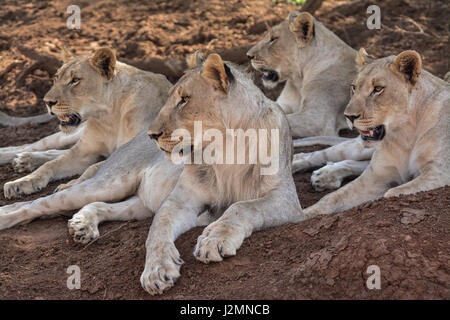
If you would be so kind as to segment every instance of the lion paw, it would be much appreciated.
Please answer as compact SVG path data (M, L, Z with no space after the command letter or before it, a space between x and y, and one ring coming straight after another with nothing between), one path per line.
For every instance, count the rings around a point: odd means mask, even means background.
M4 195L6 199L10 199L18 197L24 195L26 195L41 191L46 185L46 182L41 179L37 177L32 177L26 176L14 181L5 183L4 188Z
M57 186L53 192L54 193L56 193L63 190L67 189L73 186L72 182L73 180L67 183L63 183Z
M17 154L17 156L12 160L12 164L15 171L19 173L26 172L30 172L34 170L40 166L43 163L40 158L33 156L35 155L31 152L24 152Z
M86 244L90 242L99 237L98 222L96 215L91 212L85 212L81 211L74 215L68 222L69 232L75 242L82 244Z
M401 191L395 188L391 188L393 189L389 189L384 195L384 198L399 197L402 193Z
M140 279L143 289L152 295L161 294L172 287L180 275L180 270L183 260L181 259L178 251L173 243L165 243L151 250L146 251L151 253L147 258L145 268Z
M343 179L338 173L334 165L335 164L329 164L313 172L311 178L311 183L313 187L316 191L332 190L337 189L341 186Z
M217 221L208 226L199 237L194 252L194 256L200 261L205 263L222 261L224 257L234 256L244 240L243 232L237 229L236 225L232 225L222 221Z

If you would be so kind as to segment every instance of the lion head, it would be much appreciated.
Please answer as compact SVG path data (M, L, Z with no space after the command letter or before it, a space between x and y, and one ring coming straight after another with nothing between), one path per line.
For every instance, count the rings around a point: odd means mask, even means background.
M206 149L214 140L205 140L204 136L217 133L224 138L230 134L229 129L243 130L252 129L271 128L278 125L274 116L273 103L257 88L249 77L237 67L228 62L224 62L218 54L210 54L203 63L203 59L193 59L199 65L187 71L170 90L168 99L149 129L148 134L168 156L193 154L192 151L198 151ZM217 151L223 154L224 149Z
M152 124L148 132L149 136L156 140L161 150L167 153L171 153L175 145L179 144L181 141L173 138L175 130L182 129L187 131L191 137L194 137L194 126L196 121L202 121L202 134L207 130L212 128L220 130L224 128L224 121L220 106L229 103L230 97L229 92L236 79L231 71L229 64L223 62L220 56L216 54L210 54L203 64L201 58L196 62L190 64L191 69L186 71L180 79L169 91L169 98ZM193 149L193 141L183 141L183 144ZM197 62L200 66L196 66Z
M405 51L396 56L391 56L384 58L375 60L368 56L364 49L360 49L357 56L357 62L360 67L360 71L354 82L351 86L351 99L345 110L345 116L350 127L356 127L360 133L363 140L368 144L372 144L382 140L397 128L403 125L408 119L408 109L410 93L415 88L416 84L419 79L422 68L421 56L416 52L411 50Z
M56 115L60 122L60 127L62 131L67 132L78 126L83 120L87 120L89 117L101 113L109 108L105 105L107 98L107 92L106 88L115 75L116 57L112 50L108 48L99 48L92 54L86 55L74 56L67 51L63 50L63 65L58 70L54 77L54 81L53 85L44 98L49 113Z
M315 24L318 24L312 15L306 12L302 13L294 11L281 23L273 27L269 28L263 39L250 49L247 53L253 67L262 73L262 79L265 86L270 88L274 87L280 82L287 80L292 73L293 68L296 64L296 59L299 54L312 44L315 34Z

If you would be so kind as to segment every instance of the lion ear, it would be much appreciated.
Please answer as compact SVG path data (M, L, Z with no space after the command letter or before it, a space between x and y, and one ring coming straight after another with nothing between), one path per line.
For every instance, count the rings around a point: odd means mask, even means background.
M63 62L63 63L67 63L67 62L75 57L65 46L61 49L61 55Z
M359 71L361 71L365 65L369 64L373 59L373 57L369 56L365 49L364 48L360 48L356 56L356 62L359 68Z
M213 87L226 93L228 92L229 85L233 78L230 68L226 65L218 54L210 54L207 58L203 65L203 70L201 75L205 80L208 83L213 86Z
M107 48L99 48L94 52L93 56L89 58L89 62L92 67L103 76L108 80L111 80L114 74L115 67L116 63L116 58L115 54L111 49Z
M415 85L418 79L422 69L422 61L420 55L416 51L412 50L408 50L399 54L395 59L393 63L393 66L396 71L403 75L406 81L413 86Z
M186 58L186 62L188 66L189 69L192 69L197 67L201 65L205 61L200 50L196 50L193 54L187 56Z
M294 34L296 38L298 43L303 47L307 45L314 35L314 18L310 13L306 12L299 13L297 12L292 12L289 16L289 27L290 31Z

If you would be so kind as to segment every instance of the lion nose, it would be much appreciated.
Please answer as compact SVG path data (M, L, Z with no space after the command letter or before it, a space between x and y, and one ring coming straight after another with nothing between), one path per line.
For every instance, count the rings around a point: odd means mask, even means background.
M148 134L151 139L158 140L158 139L162 134L162 132L156 133L152 132L148 132Z
M254 59L254 56L249 54L248 52L247 54L247 58L250 60Z
M357 116L353 115L345 115L346 118L350 120L353 125L354 121L360 117L360 115L355 115Z
M45 104L50 108L58 103L56 102L58 101L53 100L44 99Z

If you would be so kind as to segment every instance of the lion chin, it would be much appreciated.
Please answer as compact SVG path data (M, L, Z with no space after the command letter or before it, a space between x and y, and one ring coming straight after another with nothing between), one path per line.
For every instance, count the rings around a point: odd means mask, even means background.
M57 117L59 121L59 127L62 132L67 133L72 133L79 126L82 121L81 116L77 113L67 113L69 114L57 115Z

